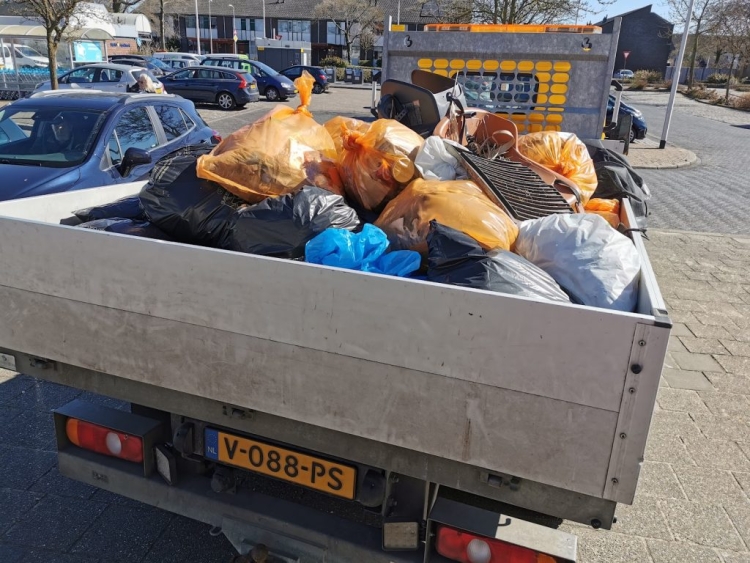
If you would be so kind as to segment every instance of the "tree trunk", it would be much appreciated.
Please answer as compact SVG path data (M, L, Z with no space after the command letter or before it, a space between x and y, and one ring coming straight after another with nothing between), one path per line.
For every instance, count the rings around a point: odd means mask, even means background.
M730 85L731 80L733 73L733 69L735 61L736 56L733 56L730 64L730 68L728 74L725 91L725 101L726 105L729 105Z
M52 34L48 32L47 35L47 45L49 60L50 85L52 90L56 90L58 88L57 65L57 55L58 45L54 40Z
M166 17L165 10L165 0L160 0L160 4L159 21L160 27L161 47L163 51L167 50L166 46L165 27L166 29L165 21Z
M689 68L688 75L688 88L692 88L693 85L694 75L695 62L697 54L699 36L700 26L700 22L698 22L696 26L696 32L694 36L694 39L691 52Z

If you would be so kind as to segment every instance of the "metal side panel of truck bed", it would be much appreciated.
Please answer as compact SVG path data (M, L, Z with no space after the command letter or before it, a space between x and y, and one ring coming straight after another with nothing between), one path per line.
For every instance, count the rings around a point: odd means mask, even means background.
M638 313L626 313L580 306L548 303L495 293L83 229L57 224L76 210L138 192L135 183L0 203L0 349L23 353L364 438L609 501L632 503L670 332L659 290L638 232L632 236L644 262Z

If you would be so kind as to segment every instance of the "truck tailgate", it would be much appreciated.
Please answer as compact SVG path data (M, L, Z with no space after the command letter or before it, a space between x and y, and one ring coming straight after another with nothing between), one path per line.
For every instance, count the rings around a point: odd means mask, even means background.
M644 264L638 313L624 313L581 306L545 303L513 296L76 228L57 224L76 210L138 192L139 184L130 184L0 203L0 350L16 351L231 404L354 435L617 502L632 502L671 328L639 233L633 234ZM629 205L622 205L623 221L630 222Z

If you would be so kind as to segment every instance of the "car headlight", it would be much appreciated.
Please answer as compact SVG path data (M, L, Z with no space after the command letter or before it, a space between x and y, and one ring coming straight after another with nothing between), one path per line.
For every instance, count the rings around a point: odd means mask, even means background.
M292 84L290 84L284 83L283 86L285 89L290 90L294 89L294 85Z

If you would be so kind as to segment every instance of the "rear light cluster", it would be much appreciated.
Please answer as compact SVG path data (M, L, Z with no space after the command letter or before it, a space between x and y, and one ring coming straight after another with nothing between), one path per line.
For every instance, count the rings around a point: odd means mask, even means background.
M222 141L222 137L218 131L214 130L212 132L212 139L214 143L214 144L218 144Z
M560 563L558 559L549 555L539 553L533 550L490 538L440 525L437 532L436 543L436 548L439 554L449 559L462 563Z
M240 79L239 89L244 89L248 87L248 84L246 80L242 77Z
M69 418L66 422L66 434L71 443L79 447L95 452L137 463L142 463L144 458L143 449L143 442L141 438L94 424L73 418Z

